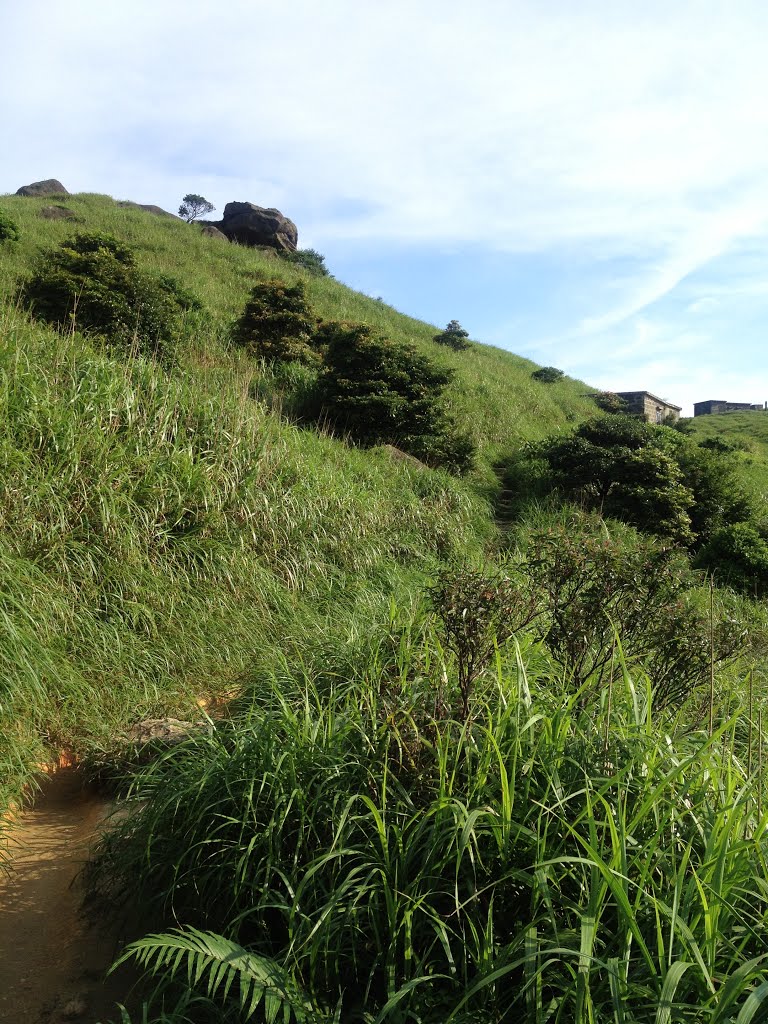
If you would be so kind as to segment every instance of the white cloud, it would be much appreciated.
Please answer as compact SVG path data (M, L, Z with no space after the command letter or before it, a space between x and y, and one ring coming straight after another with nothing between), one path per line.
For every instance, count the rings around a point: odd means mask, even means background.
M0 87L10 100L4 114L5 149L0 191L55 174L72 190L104 191L174 209L185 191L201 191L220 208L230 199L249 199L299 214L302 238L323 246L348 240L454 247L478 245L507 254L566 250L602 284L551 346L577 339L583 354L616 344L615 328L633 332L632 319L685 290L688 313L700 317L720 293L760 293L762 268L755 264L724 282L709 280L701 295L690 285L705 267L743 248L764 246L768 229L768 64L765 60L768 7L759 0L722 5L702 0L583 0L578 4L527 0L390 0L386 5L349 0L185 0L116 2L39 0L35 5L4 5L0 18L3 53Z

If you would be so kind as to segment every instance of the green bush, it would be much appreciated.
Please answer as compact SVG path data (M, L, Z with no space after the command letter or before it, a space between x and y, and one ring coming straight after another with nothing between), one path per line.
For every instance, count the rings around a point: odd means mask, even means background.
M445 345L457 351L465 350L471 346L468 340L468 332L462 328L458 321L452 319L443 331L432 339L439 344Z
M19 237L19 230L15 221L7 214L2 210L0 210L0 243L5 241L12 242L18 241Z
M466 472L474 462L475 446L471 439L459 433L443 409L441 402L443 392L452 379L453 371L435 365L411 346L392 342L375 334L368 325L330 322L320 326L316 336L316 342L326 347L325 364L319 381L319 396L325 417L340 431L346 432L358 443L364 446L390 443L434 466L442 466L456 472Z
M726 582L737 589L763 596L768 592L768 543L753 525L747 522L739 522L723 527L716 531L697 556L697 565L714 573L718 581Z
M168 277L156 278L138 268L132 247L107 234L82 234L61 244L58 249L45 252L39 258L31 279L22 286L21 299L34 316L63 330L76 329L97 333L109 341L154 357L166 356L177 328L179 315L188 300L179 297L190 295Z
M610 414L626 413L626 402L618 394L608 391L602 391L593 395L594 402L602 412Z
M319 362L320 357L317 346L313 339L316 323L306 299L304 284L299 282L291 287L278 279L257 284L253 289L249 300L234 329L233 336L235 343L245 348L253 355L270 363L297 362L310 364Z
M314 276L331 276L328 269L325 264L325 257L320 253L313 249L305 249L292 251L286 250L280 252L281 257L288 262L301 267Z
M577 688L589 680L597 687L620 670L617 642L622 644L622 659L642 666L652 682L656 706L679 702L708 679L711 662L717 665L730 661L737 653L743 640L741 626L728 615L710 623L708 611L695 597L696 580L683 553L647 538L612 539L600 531L591 536L585 529L574 529L572 524L535 535L522 568L546 613L533 626Z
M556 367L546 366L532 372L531 377L535 380L546 383L554 383L564 377L564 372Z

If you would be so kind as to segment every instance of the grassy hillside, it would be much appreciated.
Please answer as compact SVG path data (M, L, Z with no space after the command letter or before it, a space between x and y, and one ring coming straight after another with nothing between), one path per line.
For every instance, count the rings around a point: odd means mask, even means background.
M44 220L38 214L51 200L4 196L0 204L18 223L22 234L19 245L0 247L0 293L11 294L17 277L27 272L39 247L52 247L79 230L110 232L135 246L143 265L174 275L201 299L210 315L190 325L188 343L182 357L188 368L219 375L223 387L232 375L252 376L254 367L235 358L225 343L229 323L241 310L255 281L276 277L290 283L304 280L311 304L320 317L365 322L393 339L412 343L439 362L457 369L457 376L450 402L458 417L470 428L482 448L486 465L524 440L537 439L595 412L588 394L594 389L568 378L549 386L530 379L535 363L489 346L475 345L467 352L455 353L431 341L438 329L402 314L387 305L353 290L330 278L313 277L269 252L255 250L204 237L196 227L118 205L107 196L79 195L67 197L64 204L78 216L78 222Z
M743 411L694 417L689 421L693 429L693 435L697 440L718 439L734 446L741 476L745 483L756 490L759 494L768 500L768 414L760 411Z
M327 278L312 277L272 254L205 238L195 226L120 206L107 196L81 195L65 198L77 222L41 219L40 211L51 199L4 197L0 205L20 226L20 242L0 246L0 450L5 473L0 505L3 605L0 777L10 795L52 746L84 750L105 742L128 721L167 710L188 714L196 698L230 690L240 674L326 632L345 643L364 622L384 621L392 595L405 599L445 558L478 559L493 541L494 530L485 498L495 487L490 463L521 441L563 428L592 410L583 385L569 380L547 386L530 380L531 363L480 344L458 355L432 342L435 329ZM290 282L303 279L318 315L366 321L395 339L408 341L458 371L449 401L481 445L480 467L469 481L394 464L383 451L364 452L313 431L297 429L279 415L281 382L270 371L230 346L227 333L256 280L278 276ZM97 340L58 334L27 319L12 299L41 249L53 247L79 230L110 232L134 246L143 265L173 275L200 298L204 311L188 314L172 373L144 361L110 357Z

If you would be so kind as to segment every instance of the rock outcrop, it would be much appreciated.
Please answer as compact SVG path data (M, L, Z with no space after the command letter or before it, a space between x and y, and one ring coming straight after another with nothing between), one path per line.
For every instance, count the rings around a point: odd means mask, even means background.
M16 195L23 196L37 197L53 195L69 195L68 190L56 179L48 179L46 180L33 183L23 186L17 190Z
M44 219L55 220L65 219L70 220L77 219L76 215L73 211L62 205L57 204L50 206L46 206L40 209L39 216Z
M204 236L218 239L229 242L228 238L216 225L209 223L205 223L201 225L201 232Z
M141 204L131 201L124 200L117 202L119 206L126 208L138 209L158 216L168 217L174 219L180 219L175 215L153 204Z
M222 220L213 225L223 232L229 239L248 246L259 247L269 247L281 250L292 251L297 250L298 236L296 225L275 208L263 208L247 202L230 202L225 207Z

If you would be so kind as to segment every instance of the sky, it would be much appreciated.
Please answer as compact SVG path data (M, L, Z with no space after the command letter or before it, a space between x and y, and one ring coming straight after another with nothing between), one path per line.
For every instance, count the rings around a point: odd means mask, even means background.
M475 340L499 346L608 390L648 390L692 412L694 400L768 401L768 349L763 338L768 302L768 4L761 0L383 0L38 0L26 5L0 1L0 91L4 147L0 155L0 194L54 176L73 192L100 192L176 211L185 193L201 193L220 210L231 200L278 207L299 226L299 247L322 251L332 273L345 283L440 327L457 318Z

